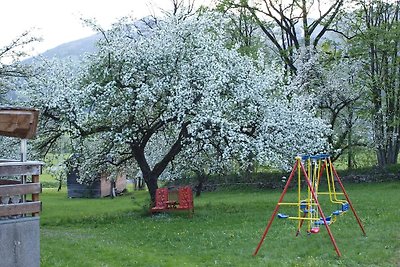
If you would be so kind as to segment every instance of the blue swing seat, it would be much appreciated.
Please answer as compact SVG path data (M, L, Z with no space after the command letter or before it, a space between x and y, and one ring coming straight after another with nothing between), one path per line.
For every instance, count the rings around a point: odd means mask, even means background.
M343 203L342 206L342 211L344 212L348 210L349 210L349 203L345 202L347 203Z
M338 216L343 214L343 211L341 210L337 210L333 212L332 215L334 215Z
M348 211L350 207L348 202L344 202L346 203L342 203L341 208L341 210L337 210L332 213L332 215L334 215L338 216L343 214Z
M277 214L279 215L277 215L279 219L286 219L290 216L285 214L279 213Z
M316 225L324 225L324 221L321 217L320 220L319 220L313 223ZM325 219L327 224L330 225L332 221L331 222L331 217L326 217Z
M310 213L308 212L313 213L317 212L316 211L315 209L311 208L310 210L304 209L303 212L306 213Z
M305 213L315 213L316 211L317 210L311 207L310 209L307 209L307 206L311 206L304 200L300 202L300 210Z

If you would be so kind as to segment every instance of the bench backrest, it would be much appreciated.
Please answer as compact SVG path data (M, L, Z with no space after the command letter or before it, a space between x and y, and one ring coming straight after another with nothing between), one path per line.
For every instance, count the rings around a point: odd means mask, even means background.
M178 193L179 208L182 209L192 209L193 207L193 195L192 190L190 186L187 186L179 188Z
M160 208L165 208L167 207L168 195L168 189L166 188L158 188L156 191L156 200L155 207Z

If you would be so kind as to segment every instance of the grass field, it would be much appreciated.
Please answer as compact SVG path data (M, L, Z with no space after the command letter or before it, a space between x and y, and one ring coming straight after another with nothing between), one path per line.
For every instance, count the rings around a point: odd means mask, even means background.
M309 236L303 231L300 237L295 238L296 224L292 221L276 219L257 256L252 255L281 192L280 190L260 191L228 191L205 193L199 198L195 198L195 213L192 219L188 218L186 213L172 214L162 214L152 217L145 214L145 207L148 200L147 192L135 192L113 199L67 199L65 191L57 192L53 189L45 189L41 197L43 202L43 211L41 215L41 266L323 266L400 266L400 234L399 230L400 212L400 182L395 182L374 184L355 184L345 185L355 207L365 226L367 237L363 236L355 219L350 212L342 216L330 227L343 256L338 259L325 229L321 229L320 233ZM294 191L287 195L288 199L295 197Z

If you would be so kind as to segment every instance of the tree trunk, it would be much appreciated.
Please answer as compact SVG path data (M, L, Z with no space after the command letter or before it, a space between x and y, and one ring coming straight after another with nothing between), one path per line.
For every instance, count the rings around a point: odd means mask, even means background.
M352 137L353 133L353 106L350 104L348 108L349 112L348 121L347 119L348 137L348 159L347 166L349 170L353 169L354 165L353 143Z
M396 145L391 147L385 148L378 148L376 152L377 155L378 165L381 167L385 166L389 164L397 164L397 160L399 153L399 146L398 144Z
M204 183L207 179L208 178L207 175L204 171L196 171L196 174L198 183L195 187L196 193L195 191L195 196L199 198L203 189L203 185Z
M395 25L398 23L400 11L398 1L391 4L382 1L372 2L364 2L363 8L366 30L367 28L366 41L369 47L369 65L371 82L370 87L373 106L374 139L376 146L376 152L378 164L381 167L390 164L396 164L399 152L400 140L399 134L400 130L399 119L400 114L399 95L399 71L398 62L399 58L398 51L399 47L398 38L394 37L396 33ZM385 43L384 47L381 42Z
M152 208L155 204L156 198L156 191L158 188L158 176L151 172L146 175L144 175L144 180L146 184L149 191L150 197L151 203L150 201L150 205Z
M58 192L61 191L62 187L62 181L60 178L58 188L57 190Z
M138 180L138 190L143 190L145 189L145 185L143 177L139 177Z
M116 197L115 184L115 180L113 179L111 179L110 184L111 185L110 188L110 195L112 199Z
M196 189L195 195L196 197L200 197L201 195L201 194L203 187L203 181L199 181L197 185L195 187L195 191Z
M348 157L347 168L350 170L354 169L353 168L353 160L354 156L353 154L352 137L352 131L351 128L348 134Z
M153 168L150 167L147 160L145 155L144 150L148 141L154 133L156 129L150 129L141 140L141 143L135 143L131 144L132 153L135 159L138 164L143 176L145 182L148 188L150 196L152 208L155 204L156 198L156 191L158 187L158 178L166 168L168 165L181 150L183 146L183 141L188 135L187 127L191 122L186 122L181 125L181 129L179 133L175 142L171 146L169 150L159 162L155 164ZM160 125L164 125L161 122Z

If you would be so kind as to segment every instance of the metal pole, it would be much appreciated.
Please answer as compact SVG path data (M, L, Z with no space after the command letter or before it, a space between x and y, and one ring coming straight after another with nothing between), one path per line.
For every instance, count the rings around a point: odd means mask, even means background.
M366 235L366 233L362 223L356 212L344 187L338 174L337 173L331 162L332 169L342 190L348 203L362 231L364 235L365 237Z
M20 158L21 162L26 162L27 160L27 139L21 139L20 148ZM22 184L26 184L26 175L22 175L21 178L21 182ZM23 204L25 201L26 203L26 197L27 196L23 195L21 196Z
M256 256L265 238L278 211L280 206L279 204L281 203L292 179L297 168L298 161L296 161L296 162L287 181L287 182L281 195L270 219L265 229L261 239L257 246L257 247L254 253L253 252L253 256Z
M327 230L332 243L338 256L341 257L341 253L337 245L329 226L326 220L326 218L319 203L316 195L309 180L307 173L303 165L304 164L300 164L302 170L305 177L305 179L309 188L311 192L311 194L315 202L320 213Z
M20 150L21 158L20 157L21 161L22 162L26 162L27 158L27 139L21 139L21 146Z

